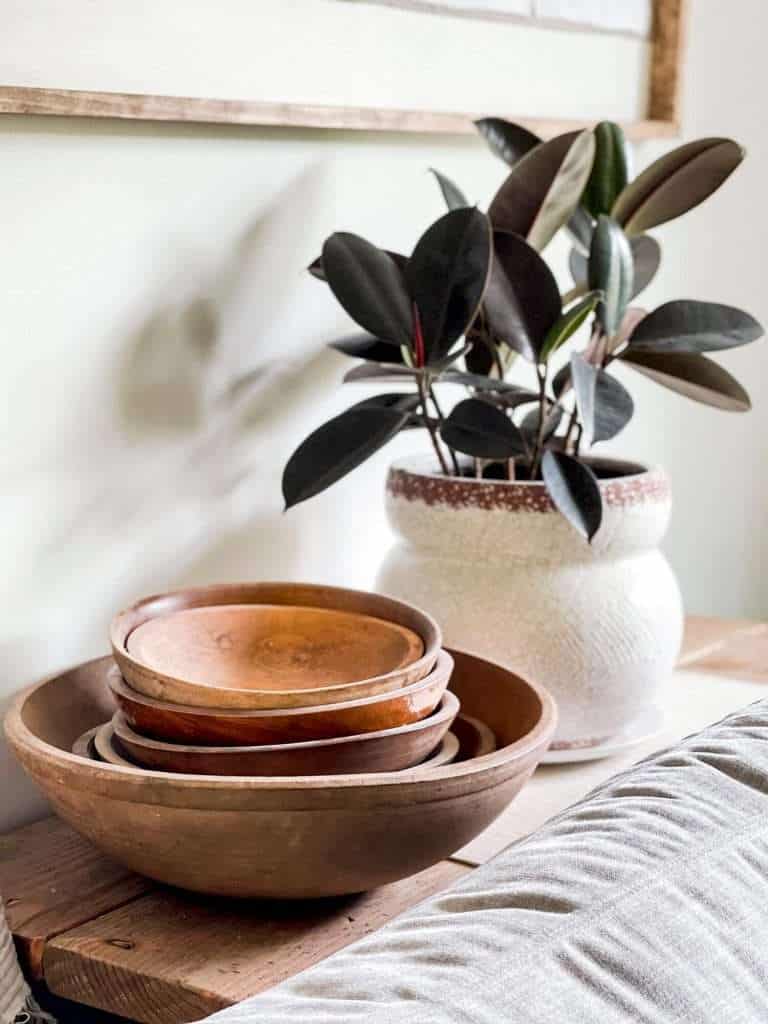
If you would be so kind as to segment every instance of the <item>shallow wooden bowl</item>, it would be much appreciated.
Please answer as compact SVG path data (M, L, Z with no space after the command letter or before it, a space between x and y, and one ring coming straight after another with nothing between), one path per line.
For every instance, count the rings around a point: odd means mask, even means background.
M94 738L99 727L95 727L86 731L77 738L72 745L72 751L75 755L89 759L99 759L95 755Z
M241 746L288 743L352 736L405 726L429 716L437 706L448 684L453 665L451 657L441 650L433 670L424 678L394 692L321 706L283 710L221 710L187 707L157 700L138 693L126 684L115 665L105 671L105 678L131 728L142 735L169 742L196 745Z
M283 583L221 584L146 598L114 617L111 628L112 651L130 687L151 698L194 707L251 710L309 707L392 692L424 677L432 669L442 640L435 620L410 605L381 595L318 585Z
M98 760L104 762L129 768L135 771L139 771L143 769L133 761L123 755L114 741L114 729L112 721L104 724L95 730L92 741L92 750Z
M424 760L416 767L417 769L430 768L436 768L453 762L456 758L460 749L460 744L458 738L451 730L445 736L437 748Z
M294 775L324 775L401 770L419 764L438 747L460 709L458 699L452 693L444 693L438 708L428 717L405 726L353 736L275 745L237 746L208 746L173 744L143 736L132 729L123 712L117 712L112 721L118 750L123 750L132 762L156 770L209 775L289 776Z
M480 719L463 714L459 714L453 725L452 731L458 739L460 747L456 760L461 761L483 756L494 751L497 746L496 736L487 724Z
M458 652L451 687L470 716L483 719L498 737L499 748L489 755L458 763L386 773L286 778L231 778L161 773L87 761L70 751L77 736L111 718L116 706L104 679L112 663L110 658L94 661L36 684L19 697L6 718L6 732L12 748L58 814L113 859L160 882L207 893L246 897L316 897L358 892L413 874L450 855L489 825L522 787L550 742L556 723L554 703L544 690L485 660Z

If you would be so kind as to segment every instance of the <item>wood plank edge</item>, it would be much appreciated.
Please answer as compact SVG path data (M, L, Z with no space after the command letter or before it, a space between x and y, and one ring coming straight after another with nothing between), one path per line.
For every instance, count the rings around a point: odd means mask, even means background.
M0 85L0 114L87 117L184 123L230 124L244 126L307 129L321 129L466 135L476 133L473 122L483 115L479 114L287 103L277 103L24 87ZM592 127L596 122L567 119L511 117L531 130L546 137L581 128ZM675 121L645 119L624 124L628 137L636 139L661 138L677 135L680 129Z

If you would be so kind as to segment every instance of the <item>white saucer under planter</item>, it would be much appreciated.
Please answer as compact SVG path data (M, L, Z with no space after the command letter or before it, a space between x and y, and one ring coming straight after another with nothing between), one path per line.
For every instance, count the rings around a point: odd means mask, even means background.
M544 685L557 698L560 722L554 740L562 760L583 759L585 750L608 743L654 704L658 686L673 670L682 637L683 610L677 581L658 546L667 528L671 506L670 484L664 470L610 460L592 463L604 477L600 481L604 509L602 526L590 546L554 508L541 482L514 482L440 476L428 458L413 458L395 463L387 480L387 508L390 521L400 539L386 556L377 580L377 589L422 607L438 619L447 643L487 656Z
M592 761L617 756L645 743L661 733L664 725L664 714L660 706L654 705L644 711L621 731L597 745L590 745L580 748L572 746L565 747L551 746L542 758L540 764L561 764Z

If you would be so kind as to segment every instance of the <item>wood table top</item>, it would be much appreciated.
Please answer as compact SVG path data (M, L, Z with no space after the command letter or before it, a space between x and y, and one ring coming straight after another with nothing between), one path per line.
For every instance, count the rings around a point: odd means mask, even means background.
M145 1024L179 1024L197 1019L267 989L378 928L414 904L443 889L591 789L597 783L647 752L641 749L625 756L585 765L541 768L510 808L483 835L453 857L413 877L361 896L303 903L243 903L179 892L156 884L114 864L57 818L50 818L0 837L0 886L9 920L28 974L58 996ZM691 688L712 692L710 719L768 693L768 623L693 617L688 619L680 665L671 686L681 695L670 715L670 738L692 731L683 715Z

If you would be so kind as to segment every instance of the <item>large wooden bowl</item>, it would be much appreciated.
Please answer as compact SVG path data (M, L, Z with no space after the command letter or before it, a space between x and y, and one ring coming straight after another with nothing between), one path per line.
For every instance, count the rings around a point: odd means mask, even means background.
M117 712L112 721L118 750L123 750L130 760L144 767L164 771L211 775L259 775L264 776L323 775L402 770L421 763L438 746L450 727L459 709L458 699L451 693L445 693L436 711L422 720L401 727L353 736L285 744L245 746L209 746L174 744L146 737L133 730L122 712Z
M156 699L188 706L227 709L281 709L322 705L390 692L423 678L433 667L441 642L440 630L430 616L400 601L375 594L318 585L284 583L220 584L149 597L115 616L110 629L113 653L127 682L135 690Z
M93 661L35 685L19 697L5 720L8 740L27 771L47 795L55 811L102 850L129 868L165 883L202 892L243 897L320 897L366 890L418 872L453 853L487 827L520 790L550 743L556 720L554 702L545 691L498 666L470 655L457 653L452 687L468 714L484 719L498 737L500 748L484 757L436 768L410 769L405 773L279 778L222 778L149 772L86 761L69 750L78 735L110 718L116 708L109 689L102 685L111 659Z
M427 717L437 706L447 686L453 667L452 658L441 650L434 668L427 676L394 692L326 705L282 710L220 710L189 707L156 700L139 693L127 686L115 664L105 667L104 678L131 727L143 735L170 742L198 745L241 746L284 743L355 736L360 734L405 726Z

